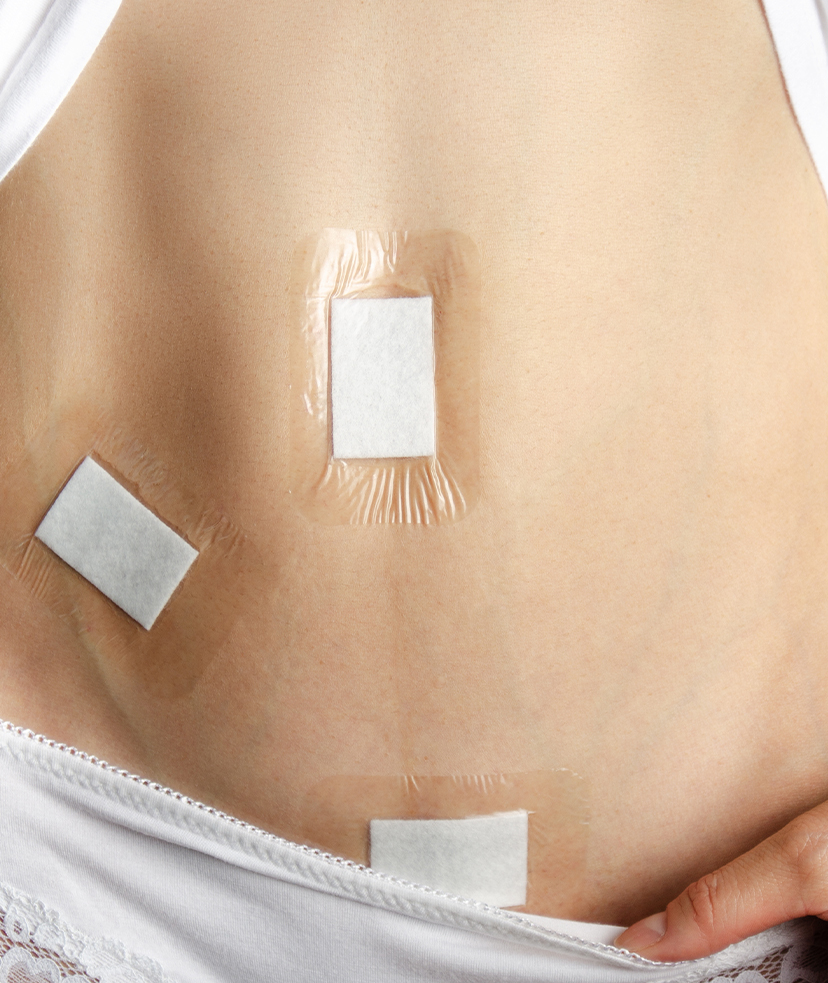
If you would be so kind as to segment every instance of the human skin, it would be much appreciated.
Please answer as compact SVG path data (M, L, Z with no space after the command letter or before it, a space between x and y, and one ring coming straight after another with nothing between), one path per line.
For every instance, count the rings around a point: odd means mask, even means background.
M125 0L111 30L59 112L0 189L0 454L6 473L59 407L100 407L198 497L228 517L254 547L261 562L227 585L234 618L186 693L89 643L14 577L0 569L0 714L278 832L293 833L307 790L334 776L496 774L569 769L589 787L588 852L563 896L550 881L542 913L623 925L662 909L688 885L828 798L827 560L828 420L828 208L785 92L757 0L604 4L571 0L506 3L253 3ZM309 522L290 502L290 266L296 243L325 228L458 230L476 242L481 258L480 497L463 521L435 527L330 526Z
M661 912L651 915L632 926L615 940L617 945L657 961L687 960L706 956L774 925L807 916L828 918L828 804L822 804L797 817L777 832L728 864L703 876L688 887Z

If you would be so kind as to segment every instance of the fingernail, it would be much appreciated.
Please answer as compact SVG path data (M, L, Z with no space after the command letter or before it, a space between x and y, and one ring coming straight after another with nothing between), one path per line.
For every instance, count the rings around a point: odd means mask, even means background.
M657 943L664 935L666 931L666 912L660 912L637 923L623 933L615 940L614 945L632 952L640 953Z

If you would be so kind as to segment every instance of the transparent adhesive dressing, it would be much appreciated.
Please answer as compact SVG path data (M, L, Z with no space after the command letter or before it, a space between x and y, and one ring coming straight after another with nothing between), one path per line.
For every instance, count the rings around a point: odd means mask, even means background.
M472 241L461 233L445 230L384 232L328 229L297 246L292 271L291 380L291 492L296 506L311 520L329 524L409 523L430 524L460 520L472 509L478 494L479 305L480 289L479 255Z

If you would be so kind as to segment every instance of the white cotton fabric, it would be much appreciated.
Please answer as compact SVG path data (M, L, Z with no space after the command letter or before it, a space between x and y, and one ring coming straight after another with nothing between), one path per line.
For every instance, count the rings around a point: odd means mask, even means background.
M33 142L48 122L88 62L120 6L120 0L0 0L0 181L4 178Z
M26 731L0 724L0 900L11 897L18 918L4 917L5 932L48 942L50 933L38 932L42 920L60 924L51 934L81 969L108 951L130 966L131 977L112 971L110 980L176 980L182 983L393 983L622 983L626 981L708 981L730 970L759 964L770 953L806 953L813 931L812 920L787 923L703 960L666 965L653 963L603 944L583 941L514 913L409 884L289 842ZM785 977L749 976L751 983L777 983Z
M807 144L824 189L828 189L828 54L826 28L828 24L828 0L763 0L767 19L773 38L789 97L801 130Z

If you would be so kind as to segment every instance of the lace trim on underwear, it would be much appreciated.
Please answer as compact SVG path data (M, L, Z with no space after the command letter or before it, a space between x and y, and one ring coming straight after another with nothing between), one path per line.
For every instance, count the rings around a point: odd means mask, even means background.
M781 948L760 961L707 978L703 983L824 983L828 978L828 924L814 919L811 924L812 932L803 936L795 945Z
M157 963L149 958L128 953L120 943L104 938L91 938L69 927L56 912L48 909L40 902L23 894L6 884L0 884L0 983L60 983L64 980L92 983L173 983Z
M66 980L90 983L173 983L154 960L128 953L120 943L104 938L93 939L69 927L54 911L5 884L0 884L0 983L61 983ZM783 947L758 962L712 977L708 976L698 983L825 983L828 960L828 924L816 922L810 935L804 936L794 945Z
M331 886L318 868L308 868L298 859L304 857L323 862L327 868L345 868L365 875L380 888L382 884L394 884L419 897L386 897L378 891L354 889L354 885L338 884L350 896L432 921L436 918L441 922L476 931L482 929L478 923L455 912L434 909L427 897L457 903L494 918L484 928L506 938L515 938L510 928L520 926L521 941L526 941L526 929L539 939L555 939L557 946L566 951L592 955L604 962L639 971L638 978L656 983L796 983L828 983L828 929L815 919L810 920L822 927L822 932L807 929L801 922L784 924L736 944L706 959L673 963L657 963L604 944L591 942L545 929L513 913L404 881L310 847L294 843L157 783L116 767L94 756L0 719L0 730L82 762L123 781L135 784L181 803L183 807L212 817L263 840L288 849L303 873L323 885ZM788 975L766 976L778 962ZM108 790L133 808L138 804L124 797L114 787ZM33 759L28 763L43 766L42 762ZM50 766L50 773L63 774ZM808 940L807 953L802 939Z

